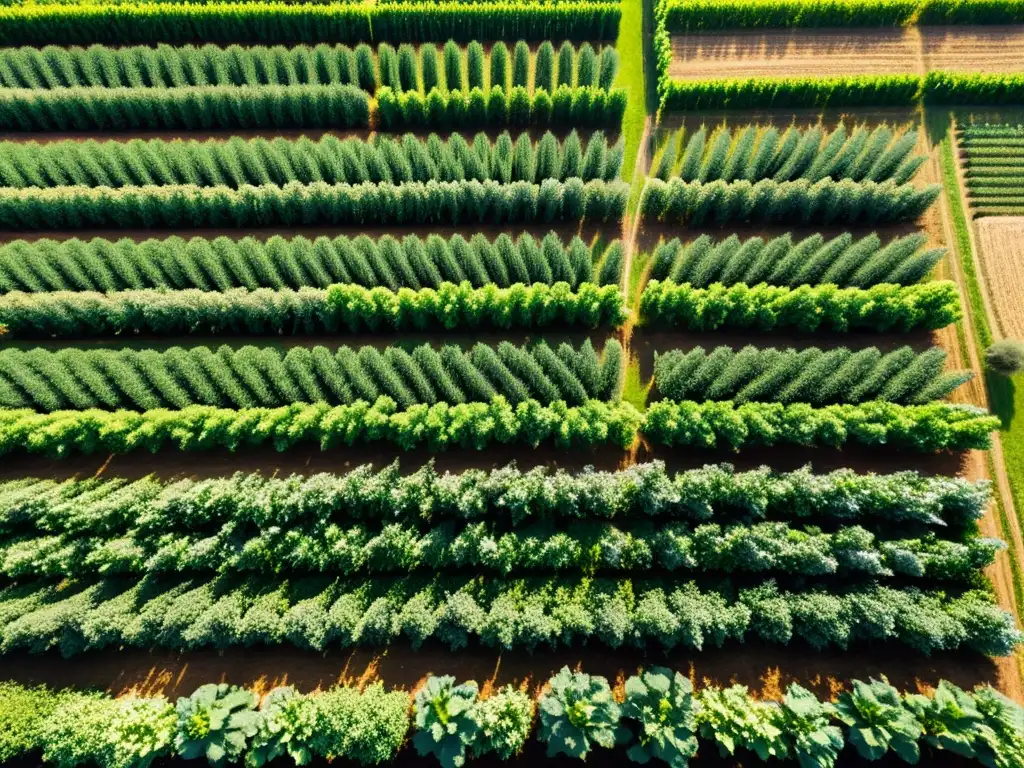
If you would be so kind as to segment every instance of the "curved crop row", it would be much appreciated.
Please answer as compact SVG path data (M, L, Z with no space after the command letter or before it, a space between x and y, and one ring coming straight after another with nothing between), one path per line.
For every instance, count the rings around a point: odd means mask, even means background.
M295 289L346 284L397 291L401 288L439 288L445 282L458 284L466 280L476 289L492 284L504 289L516 283L530 284L565 282L575 291L583 284L618 285L622 279L623 247L617 240L600 253L575 235L566 243L552 231L540 240L525 232L515 239L502 232L492 241L480 233L467 240L460 233L447 238L438 235L370 238L366 236L268 238L214 238L118 239L20 240L0 245L0 292L117 291L149 289L223 291L235 288Z
M624 646L698 649L754 639L775 644L804 643L821 648L891 640L925 653L964 648L991 655L1009 655L1021 639L1012 616L995 606L987 595L971 591L960 597L874 586L835 594L822 591L785 592L771 582L749 589L702 590L691 582L665 588L661 583L623 580L530 578L508 582L491 578L414 578L325 583L323 577L276 584L264 580L232 589L231 583L145 580L136 583L114 580L60 590L48 583L30 583L7 588L0 596L0 648L3 652L59 650L65 655L109 647L188 649L287 644L318 650L356 646L383 647L402 638L415 646L433 638L454 650L478 642L486 647L507 649L572 646L590 640L615 648Z
M549 178L539 185L517 182L503 185L493 181L438 182L394 184L300 184L245 186L236 190L223 187L200 187L192 185L129 187L120 189L77 187L17 190L0 188L0 226L16 229L76 229L90 227L159 227L163 228L283 226L320 224L405 225L575 221L584 218L600 221L618 220L625 210L629 189L623 182L584 181L574 178L562 183Z
M346 406L298 404L281 408L220 409L208 406L140 411L68 410L48 414L22 409L0 409L0 455L20 451L62 456L75 452L108 454L175 447L181 450L233 449L270 444L279 450L314 441L323 448L386 441L407 450L424 445L435 452L455 446L482 449L493 443L523 443L535 446L550 440L559 448L579 448L608 443L624 448L632 444L640 427L651 442L704 448L778 445L839 446L849 443L873 446L887 445L927 452L989 448L991 432L999 428L999 419L973 407L939 403L909 406L880 402L819 408L801 404L656 402L642 416L629 402L590 401L574 409L559 401L546 406L530 400L513 407L502 397L486 403L416 405L399 412L393 399L383 396L372 405L362 400Z
M170 348L164 351L124 349L0 350L0 408L28 408L48 412L66 409L134 409L186 408L197 404L227 408L281 407L293 403L351 404L387 396L404 409L417 404L488 402L500 395L515 405L533 399L545 402L563 401L579 406L591 399L615 399L623 371L622 346L613 338L600 358L588 339L578 350L565 342L554 350L543 342L528 348L502 341L496 348L478 342L468 353L455 345L436 350L426 343L409 351L397 346L379 351L370 345L359 348L293 347L285 354L273 347Z
M741 240L735 235L717 241L705 233L684 245L678 237L662 243L654 251L650 275L654 279L690 284L697 288L706 288L715 283L730 285L741 283L792 287L830 283L845 288L866 288L882 283L909 285L920 281L927 276L946 252L945 248L923 249L927 236L918 233L896 238L883 246L877 233L856 239L848 232L827 240L818 233L793 242L793 234L766 239L758 237Z
M84 44L109 42L113 44L202 41L221 43L246 42L273 43L311 42L434 41L460 41L510 39L541 40L547 39L610 40L617 34L621 11L619 3L570 0L557 3L484 2L476 5L459 2L434 2L427 4L378 4L249 2L80 4L62 5L20 5L0 9L0 42L7 45Z
M827 534L816 528L802 530L778 521L739 526L668 524L657 528L650 522L626 529L606 523L574 523L563 529L542 525L507 532L481 522L458 529L450 524L424 530L392 523L382 528L350 523L327 525L326 521L304 526L241 528L230 523L218 530L172 529L126 527L110 534L83 538L83 531L18 537L0 545L0 573L12 578L37 577L93 578L126 575L216 574L229 575L280 574L285 576L322 573L345 576L410 573L419 570L524 575L532 572L637 573L664 571L675 575L736 574L781 575L812 578L835 576L845 582L892 577L971 585L1005 545L1000 540L975 537L959 541L925 538L880 539L861 526L844 527Z
M946 450L989 449L992 432L999 428L999 419L974 406L940 403L906 406L877 401L854 405L834 405L818 408L805 404L754 403L673 401L657 401L647 408L642 429L644 436L652 442L666 445L705 448L739 448L749 446L799 445L839 447L849 443L876 446L882 445L928 452Z
M687 139L684 128L671 136L651 175L664 181L677 176L686 182L735 181L740 180L755 181L766 179L781 182L802 179L814 183L824 179L880 182L890 180L902 184L910 181L925 161L924 155L911 155L917 143L916 130L895 131L885 124L871 130L859 125L850 134L841 122L838 127L827 135L822 125L804 129L792 127L782 131L775 127L747 126L741 130L722 127L709 132L704 124Z
M738 350L722 345L709 352L698 346L688 351L673 350L655 357L654 384L661 396L674 400L692 399L776 402L785 403L803 402L818 406L839 403L859 403L872 400L914 404L942 399L974 376L970 371L944 371L946 351L938 346L919 353L907 345L884 354L875 346L854 351L845 347L823 350L813 347L798 350L748 346Z
M115 188L181 184L236 189L246 186L325 183L336 184L480 181L492 180L505 184L515 181L535 183L551 178L563 181L570 178L615 180L622 165L622 142L610 147L603 133L593 132L584 149L575 129L561 143L549 131L535 144L526 132L514 139L505 131L492 142L486 133L477 133L471 143L454 133L445 142L436 133L423 140L409 133L402 137L378 136L372 140L326 136L318 140L274 138L168 141L160 139L117 141L0 142L0 186L21 189L78 186Z
M740 472L725 463L670 474L662 461L631 465L618 471L587 470L577 474L540 466L523 472L514 463L498 469L440 473L431 462L408 474L402 472L397 461L377 471L368 463L341 474L293 475L287 478L238 473L226 478L162 480L153 475L132 482L120 478L59 481L27 478L0 482L0 530L8 537L29 531L76 531L86 536L138 526L149 533L170 528L200 529L212 525L289 527L351 521L439 525L449 520L519 525L587 519L625 521L745 522L751 525L769 518L817 524L852 523L964 528L983 516L991 497L990 482L905 471L886 475L859 474L848 468L815 475L808 466L792 472L775 472L766 467Z
M779 328L794 328L804 331L826 330L843 332L858 329L885 332L904 332L918 328L935 329L947 326L960 318L962 311L956 286L950 281L936 281L905 286L882 284L866 289L837 287L829 284L794 288L739 284L728 287L716 283L705 289L653 280L645 288L640 299L640 320L645 324L701 330L712 330L720 328L748 328L767 331Z
M741 181L686 182L677 177L667 182L651 178L645 184L640 201L640 211L644 216L667 223L699 227L703 225L723 225L734 222L787 224L888 223L915 219L927 210L939 195L940 187L934 184L923 188L891 181L881 182L823 179L813 184L806 180L779 182L764 180L755 182Z
M0 61L0 87L45 90L60 88L177 88L193 86L352 85L373 94L380 85L399 91L442 88L446 91L518 87L554 91L557 86L610 88L618 68L618 53L613 46L602 46L598 52L587 42L577 48L566 40L556 52L550 41L544 41L533 54L525 40L510 46L499 40L487 52L478 40L465 47L449 40L443 47L430 42L416 47L404 42L396 49L385 42L375 49L363 42L354 48L336 44L269 46L168 45L111 47L96 45L87 48L50 46L7 49Z
M421 331L434 329L589 328L621 325L628 316L623 295L617 285L580 284L574 293L566 283L522 285L501 289L492 285L477 289L465 282L459 285L442 283L439 289L369 289L354 285L334 285L326 289L232 289L222 292L196 290L168 291L151 289L103 294L90 292L10 293L0 296L0 322L9 336L27 338L75 338L149 333L160 335L205 334L310 334L369 331Z

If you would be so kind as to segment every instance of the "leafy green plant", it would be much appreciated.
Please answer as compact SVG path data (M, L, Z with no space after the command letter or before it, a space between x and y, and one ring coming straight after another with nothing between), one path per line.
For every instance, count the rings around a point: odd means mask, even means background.
M594 746L610 749L628 738L628 732L620 724L620 709L605 678L571 671L566 665L550 681L550 690L541 697L539 705L541 727L538 738L547 745L547 753L550 758L560 754L584 760Z
M315 700L301 695L292 687L278 687L271 690L261 702L259 726L246 757L246 765L258 768L275 759L286 754L292 758L296 765L305 765L312 758L310 744L315 735L317 715Z
M444 768L456 768L465 764L468 749L473 747L479 735L480 726L473 714L477 704L478 688L476 683L472 681L456 686L454 676L430 677L416 695L414 705L414 721L415 733L411 741L420 756L434 755Z
M6 762L21 755L38 750L43 746L44 725L59 701L59 697L43 687L26 688L14 683L1 683L0 688L0 762Z
M815 695L793 682L786 691L781 707L783 727L790 742L790 748L802 768L833 768L844 745L842 732L839 727L829 724L832 708L830 704L819 701Z
M925 740L935 748L949 751L967 758L977 757L979 728L984 722L984 717L977 707L971 694L943 679L937 687L933 695L909 694L905 697L906 705L922 726Z
M883 680L853 681L851 690L842 692L834 705L835 716L847 727L847 739L862 757L871 761L879 760L891 749L906 763L916 764L920 756L919 740L923 734L923 728L913 713L906 708L898 691L883 678Z
M506 686L505 688L484 700L480 700L471 712L479 727L479 733L473 748L473 756L482 756L493 752L501 761L511 759L520 752L531 732L536 707L534 700L522 691Z
M722 757L735 755L737 749L746 749L756 753L761 760L772 758L784 759L790 754L785 735L785 717L778 703L753 700L746 686L738 684L726 689L707 688L699 696L700 706L696 717L702 737L717 744Z
M176 706L178 721L175 747L178 755L186 760L204 757L215 767L240 760L250 740L258 731L261 718L255 708L257 697L252 692L226 684L208 684L200 687L190 696L179 699Z
M974 691L974 704L984 717L984 727L979 729L977 747L978 759L989 768L1016 768L1024 764L1024 707L1000 693L990 686L982 686Z
M679 673L660 667L654 667L627 679L625 686L625 700L622 706L622 718L636 722L639 727L636 744L631 745L626 755L634 762L645 764L653 759L662 761L675 768L684 768L697 751L696 724L696 712L699 707L694 698L691 681Z

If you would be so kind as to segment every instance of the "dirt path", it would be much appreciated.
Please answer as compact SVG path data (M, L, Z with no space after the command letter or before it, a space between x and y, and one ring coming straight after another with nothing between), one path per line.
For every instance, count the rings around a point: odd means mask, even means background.
M1024 217L992 216L974 220L973 227L977 229L980 265L985 274L998 275L998 280L985 283L985 294L991 293L991 301L994 312L994 332L999 337L1024 338L1024 236Z
M789 77L862 74L867 75L922 74L928 71L949 70L993 73L1024 71L1024 25L988 26L937 26L882 29L829 29L735 30L672 36L673 60L670 66L671 77L685 79L744 77Z

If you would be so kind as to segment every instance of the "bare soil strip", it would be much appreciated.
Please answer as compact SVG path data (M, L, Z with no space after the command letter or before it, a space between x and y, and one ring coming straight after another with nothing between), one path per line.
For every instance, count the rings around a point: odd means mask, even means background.
M688 674L698 686L743 683L764 697L775 698L794 680L823 696L832 696L852 679L885 674L900 690L923 690L946 678L965 688L997 681L998 672L992 661L976 653L940 654L930 657L899 646L864 646L855 651L836 650L819 652L803 647L783 648L750 643L700 651L675 650L648 656L634 649L612 649L596 646L579 649L543 650L535 654L499 652L476 646L454 653L442 646L428 645L415 651L399 644L380 654L364 649L320 653L291 647L193 651L186 653L127 650L91 653L64 660L56 652L38 655L8 654L0 658L0 677L26 683L48 683L54 687L81 686L105 688L117 694L135 690L150 694L187 695L204 682L223 681L265 691L278 685L293 685L304 691L328 687L336 683L363 684L381 679L387 687L415 688L426 676L450 674L494 686L511 684L535 691L563 665L616 679L634 674L641 665L664 664Z
M918 40L914 30L898 29L841 30L837 29L793 29L789 30L747 30L672 36L673 60L670 66L670 76L682 79L708 79L738 77L785 77L863 74L915 74L918 70Z
M908 74L922 74L927 71L950 70L992 73L1024 71L1024 25L1002 26L915 27L900 29L834 29L746 30L679 35L672 38L674 56L669 72L673 78L696 79L739 77L781 77Z
M1024 338L1024 217L985 217L975 220L980 245L979 256L984 274L997 275L998 279L985 281L986 288L990 296L999 333L1003 337Z

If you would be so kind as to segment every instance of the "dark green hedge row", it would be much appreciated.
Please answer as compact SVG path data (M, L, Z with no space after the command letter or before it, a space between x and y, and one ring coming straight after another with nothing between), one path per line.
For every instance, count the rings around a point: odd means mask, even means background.
M1024 22L1024 3L1019 0L671 0L666 5L666 26L670 32L743 28L836 27L900 27L916 22L920 24L1008 24Z
M116 5L87 4L11 6L0 10L0 44L11 46L56 44L129 43L253 42L257 43L419 41L526 39L614 40L622 11L619 4L582 1L544 4L500 3L432 3L400 5L294 4L265 2L211 3L202 5L145 3Z
M920 77L915 75L862 75L841 77L753 78L685 81L662 78L661 108L668 110L728 109L780 107L870 106L902 106L916 103L920 97Z

